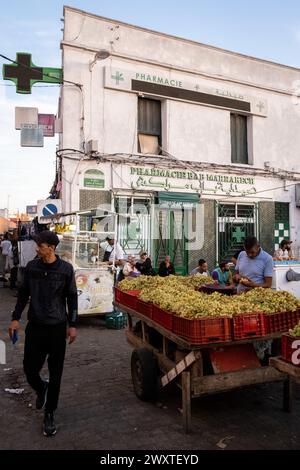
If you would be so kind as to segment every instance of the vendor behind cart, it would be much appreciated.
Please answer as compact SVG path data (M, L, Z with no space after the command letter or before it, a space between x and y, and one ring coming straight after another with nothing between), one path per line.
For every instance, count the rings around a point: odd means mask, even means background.
M273 273L273 258L261 248L258 240L254 237L247 237L244 242L244 250L239 254L236 266L236 273L235 278L239 283L237 289L238 294L256 287L271 288ZM257 355L261 361L261 365L268 365L269 358L272 354L272 340L258 340L253 343Z
M110 236L109 236L105 238L108 244L110 246L106 248L104 255L103 261L108 261L108 264L113 266L112 267L116 266L118 269L116 273L116 282L120 282L123 278L124 280L123 267L125 263L124 256L124 252L120 244L116 241L114 237Z
M104 253L102 261L104 262L108 262L112 251L113 250L113 246L109 243L110 238L108 237L106 237L105 241L100 243L100 247L104 250Z
M124 264L124 253L122 248L120 244L116 241L114 237L109 237L109 235L106 239L108 243L108 244L111 248L111 251L107 248L105 252L104 257L109 258L104 261L108 261L109 265L115 264L117 266L123 266ZM109 257L107 254L108 249L109 251Z
M262 249L258 241L255 237L251 236L246 238L244 242L244 251L239 254L236 266L236 271L235 278L239 283L237 289L238 294L244 291L257 287L270 288L272 283L273 269L273 261L271 255L270 255Z

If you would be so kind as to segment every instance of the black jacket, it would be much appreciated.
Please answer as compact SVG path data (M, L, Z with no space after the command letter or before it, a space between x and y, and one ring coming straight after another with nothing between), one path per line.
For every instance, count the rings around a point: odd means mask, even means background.
M48 325L55 325L68 322L70 326L75 326L78 312L77 291L73 267L67 262L62 260L57 256L56 261L50 264L44 263L40 258L30 261L25 268L24 279L22 285L19 290L18 299L15 309L12 316L12 320L19 320L30 296L30 301L28 313L28 320L32 323ZM68 311L66 308L66 303L68 306Z
M173 264L171 262L169 267L167 267L165 261L163 261L162 263L161 261L159 268L159 273L158 271L159 276L164 277L171 275L175 275L175 269Z
M136 268L140 271L142 275L151 276L157 275L156 274L152 266L151 259L149 258L145 258L147 259L143 262L137 262L136 264Z

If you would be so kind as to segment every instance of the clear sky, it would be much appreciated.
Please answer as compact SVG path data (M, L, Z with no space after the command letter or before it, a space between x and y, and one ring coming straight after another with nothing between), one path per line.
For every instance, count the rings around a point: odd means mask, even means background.
M71 0L64 2L60 0L49 0L45 2L38 0L10 0L1 4L0 53L14 60L16 52L27 52L32 54L32 60L35 65L46 67L61 67L60 42L63 24L60 20L63 15L63 5L66 4L93 13L144 27L269 60L295 66L300 68L300 2L293 0L155 0L148 1L126 0ZM3 81L1 73L0 87L0 208L8 207L24 211L26 205L36 204L37 199L47 199L54 178L56 138L44 138L45 146L41 148L28 148L20 147L20 131L14 130L14 111L16 106L38 107L40 113L56 113L59 87L48 85L34 84L31 95L16 94L14 83L7 81ZM0 66L8 61L0 59Z

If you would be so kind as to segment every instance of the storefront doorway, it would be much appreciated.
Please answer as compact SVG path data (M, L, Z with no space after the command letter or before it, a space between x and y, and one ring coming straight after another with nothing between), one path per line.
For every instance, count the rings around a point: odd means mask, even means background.
M176 274L186 275L188 272L188 265L189 259L187 247L187 242L189 238L188 229L188 211L192 218L193 216L191 212L195 210L196 206L199 202L199 196L196 194L170 193L158 193L153 215L153 243L154 265L157 270L166 255L170 255L172 263L174 263Z

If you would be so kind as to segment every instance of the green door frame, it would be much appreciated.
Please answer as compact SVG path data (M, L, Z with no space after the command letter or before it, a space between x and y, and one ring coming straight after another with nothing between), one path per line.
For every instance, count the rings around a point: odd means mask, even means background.
M160 248L165 248L165 254L169 254L173 263L176 257L177 249L181 247L181 253L182 265L178 266L174 265L177 274L185 275L188 274L188 263L189 257L186 249L185 224L184 209L185 211L184 203L199 203L199 194L171 193L167 193L158 193L157 202L162 203L163 201L167 203L167 207L161 209L157 208L158 214L162 210L167 211L165 223L166 223L166 229L165 231L167 238L164 243L162 238L154 241L154 248L153 252L155 253L154 265L157 270L159 263ZM181 210L181 233L179 234L182 238L176 238L176 230L175 226L176 222L175 217L175 211ZM159 235L162 235L162 231L160 225L160 217L156 214L154 223L159 223Z

